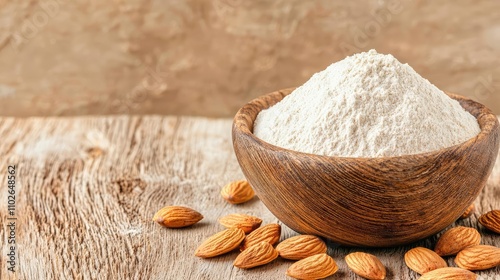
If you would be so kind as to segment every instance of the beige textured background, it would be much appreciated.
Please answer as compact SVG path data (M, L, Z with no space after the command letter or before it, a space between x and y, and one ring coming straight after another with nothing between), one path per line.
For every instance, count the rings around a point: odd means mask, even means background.
M375 48L380 52L393 54L442 89L470 96L500 113L500 16L500 1L459 0L455 1L411 0L338 1L326 0L305 1L297 0L184 0L93 1L87 0L34 0L16 1L0 0L0 114L18 116L45 115L117 114L122 113L145 114L182 114L231 117L240 106L254 97L277 89L300 85L312 74L352 53Z

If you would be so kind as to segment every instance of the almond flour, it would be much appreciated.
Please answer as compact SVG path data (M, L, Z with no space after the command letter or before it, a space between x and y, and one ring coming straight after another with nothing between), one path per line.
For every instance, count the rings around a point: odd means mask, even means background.
M315 74L305 84L298 88L280 102L259 114L254 124L254 134L263 140L277 146L301 152L332 156L359 157L373 157L394 156L430 152L462 143L474 137L481 131L475 118L461 107L459 103L451 98L417 73L409 65L401 63L391 55L378 54L374 49L368 52L353 55L331 65L325 70Z

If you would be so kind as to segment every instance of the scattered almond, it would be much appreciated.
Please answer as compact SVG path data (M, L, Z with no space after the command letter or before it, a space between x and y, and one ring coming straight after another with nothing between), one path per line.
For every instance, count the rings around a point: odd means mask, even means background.
M439 268L426 273L419 278L419 280L438 280L436 279L443 280L474 280L478 277L476 274L470 271L464 269L453 267L447 267L443 268Z
M243 251L247 248L255 244L265 241L273 245L278 242L281 234L281 226L278 224L269 224L255 230L245 237L241 245L240 250Z
M232 204L238 204L246 202L252 199L255 195L254 191L248 182L244 180L232 182L228 184L222 188L221 193L222 197L227 201Z
M213 235L204 241L197 249L195 253L196 256L204 258L208 258L213 257L224 254L233 250L239 246L245 237L245 234L243 230L238 228L233 228L231 229L227 229Z
M480 216L479 221L483 226L492 231L496 233L500 234L500 210L492 210Z
M471 204L464 212L460 217L460 219L464 219L469 217L474 213L475 209L475 208L474 204Z
M455 258L455 262L459 267L470 270L483 270L495 267L500 265L500 248L494 246L484 245L477 245L475 246L469 247L459 252Z
M154 216L152 220L159 224L169 228L180 228L190 226L198 222L203 219L203 216L198 212L194 210L187 207L179 206L167 206L159 210Z
M349 268L356 274L367 279L374 280L380 280L385 279L386 275L386 270L384 266L378 258L374 255L362 252L355 252L349 254L344 258Z
M247 269L262 265L269 263L274 260L278 257L278 252L274 249L272 245L264 241L257 244L254 244L238 255L234 262L234 266L245 269Z
M289 267L286 274L289 276L299 279L320 279L325 278L334 274L339 269L336 263L328 254L317 254L296 262Z
M313 255L327 252L327 247L325 243L319 238L315 236L311 235L299 235L287 239L283 241L277 245L276 249L281 257L286 259L295 260L299 260Z
M241 229L247 234L258 228L261 225L262 221L261 219L257 217L244 214L231 214L226 216L219 219L219 223L227 228L239 228Z
M480 244L481 237L478 231L474 228L459 226L450 229L441 235L441 236L438 240L434 250L438 255L443 256L455 255L460 251L466 248L471 246Z
M433 251L429 249L422 247L417 247L405 252L404 259L407 266L411 269L420 274L424 274L430 271L440 268L447 267L446 261Z

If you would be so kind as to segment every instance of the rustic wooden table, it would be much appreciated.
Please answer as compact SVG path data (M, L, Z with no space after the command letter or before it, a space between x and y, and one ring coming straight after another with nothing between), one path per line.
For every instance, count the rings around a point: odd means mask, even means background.
M0 117L0 153L1 157L0 188L0 232L2 243L0 279L287 279L284 273L292 262L279 259L270 264L251 270L241 270L231 266L237 252L207 260L194 257L193 252L203 239L223 229L216 221L221 216L232 213L246 213L262 217L265 223L279 222L258 199L236 206L227 204L219 195L220 187L229 182L243 177L233 153L230 132L231 120L182 117L141 117L116 116L110 117L44 118L17 119ZM433 247L436 240L434 236L408 246L382 249L344 248L329 244L329 253L337 262L341 269L330 279L360 279L347 269L343 256L353 251L368 251L378 256L388 269L388 279L417 279L418 275L407 268L403 261L404 252L415 246ZM477 227L483 236L482 243L500 246L500 237L477 225L478 215L492 209L500 209L500 164L496 165L488 184L475 203L477 211L471 218L457 221L456 225ZM161 227L151 221L153 214L164 205L184 205L199 210L205 217L200 223L190 228L173 230ZM7 174L9 165L16 165L15 208L12 213L7 211L8 191ZM15 274L9 271L10 238L11 234L16 239ZM500 267L477 273L484 279L500 279ZM283 225L282 239L295 235L293 231ZM454 265L453 258L447 258L449 265ZM15 231L8 229L15 222Z

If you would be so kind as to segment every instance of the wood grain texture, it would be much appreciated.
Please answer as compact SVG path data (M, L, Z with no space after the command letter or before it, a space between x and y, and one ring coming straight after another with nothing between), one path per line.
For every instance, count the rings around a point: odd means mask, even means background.
M0 154L2 158L0 164L0 198L0 235L2 239L0 270L0 279L262 279L288 279L284 273L293 262L279 258L268 265L249 270L235 269L232 264L238 252L207 260L200 259L193 256L195 250L204 239L223 229L216 219L231 213L243 213L261 217L264 225L270 223L280 223L257 198L241 205L230 205L220 197L219 191L226 183L243 177L233 152L231 141L231 119L184 118L147 116L139 117L31 118L27 119L0 118ZM361 279L348 270L343 258L350 252L362 251L377 255L387 268L388 279L417 279L418 275L404 265L404 254L408 249L418 246L433 248L437 235L410 245L383 249L361 249L341 247L329 242L328 252L339 265L339 270L331 279ZM6 270L6 214L7 206L6 169L8 164L17 164L18 170L16 217L17 217L18 273L13 275ZM482 235L482 244L500 246L500 237L478 225L477 219L481 213L500 208L500 164L496 164L487 184L475 201L476 211L470 218L457 221L455 225L477 227ZM182 229L167 229L150 221L155 212L166 205L185 205L199 211L205 218L193 227ZM499 267L477 273L485 279L497 279L500 271ZM297 234L282 224L281 240ZM449 265L453 265L453 258L445 258Z
M233 128L233 140L235 152L243 172L265 205L284 223L298 232L322 236L346 245L381 247L394 246L416 241L439 232L458 218L475 199L483 187L493 167L499 148L499 124L497 118L484 106L471 100L455 95L449 95L460 102L463 107L477 118L481 131L477 136L464 143L433 152L393 157L365 158L334 157L315 155L293 151L272 145L259 139L252 133L254 121L260 111L278 102L294 89L285 89L255 99L243 107L235 116Z

